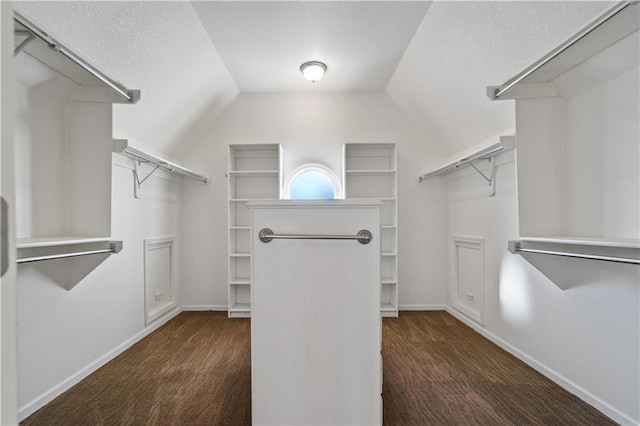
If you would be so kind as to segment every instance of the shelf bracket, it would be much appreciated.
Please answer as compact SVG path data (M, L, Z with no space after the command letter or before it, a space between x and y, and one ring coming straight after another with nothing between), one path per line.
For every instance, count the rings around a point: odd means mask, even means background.
M18 55L24 48L30 42L36 37L33 33L26 31L16 31L15 34L18 35L27 35L26 39L22 41L19 45L14 48L14 57Z
M133 172L134 182L134 198L139 199L141 198L138 193L139 190L144 182L161 166L157 165L144 177L144 178L140 180L138 170L139 165L143 161L134 161L134 168Z
M489 185L492 189L492 191L488 196L495 196L496 192L496 178L495 180L496 168L495 161L494 157L490 157L492 158L485 159L489 161L491 168L491 173L488 178L473 162L475 160L469 160L468 163L478 174L487 181Z

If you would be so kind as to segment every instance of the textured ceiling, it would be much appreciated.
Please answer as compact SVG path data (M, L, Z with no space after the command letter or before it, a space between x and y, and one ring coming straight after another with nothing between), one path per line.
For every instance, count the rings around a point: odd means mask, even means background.
M290 91L307 90L330 91L383 91L414 34L428 10L430 3L413 1L371 2L330 2L270 1L236 2L194 1L192 4L209 36L241 91ZM328 66L328 71L324 78L313 85L304 79L299 70L300 64L310 60L324 61Z
M141 90L141 100L135 105L114 105L114 137L131 139L132 143L160 154L179 155L185 135L205 116L214 117L223 112L237 94L238 89L200 23L189 2L86 1L40 2L14 2L14 8L94 65L129 88Z
M513 101L490 102L485 96L485 86L502 83L547 52L612 4L587 1L564 2L544 1L492 2L482 1L460 2L305 2L215 2L111 2L65 1L61 2L14 2L15 8L94 64L130 88L142 90L142 100L136 105L114 105L114 136L130 138L144 147L178 157L188 148L186 136L214 120L227 108L239 91L386 91L426 133L425 143L435 144L447 155L476 144L497 133L514 127ZM326 61L329 67L326 77L312 86L298 72L299 63L313 59Z
M611 5L611 2L541 1L490 2L476 1L472 2L434 2L397 68L387 88L388 93L427 133L432 142L438 143L443 152L449 155L481 142L498 133L515 127L514 101L490 101L486 96L486 86L501 84L555 47Z

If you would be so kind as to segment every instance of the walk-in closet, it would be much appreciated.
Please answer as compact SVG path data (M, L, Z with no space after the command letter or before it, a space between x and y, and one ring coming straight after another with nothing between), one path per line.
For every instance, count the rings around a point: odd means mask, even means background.
M43 425L116 424L191 425L401 425L640 424L640 5L635 1L128 1L0 2L1 263L0 306L0 424Z

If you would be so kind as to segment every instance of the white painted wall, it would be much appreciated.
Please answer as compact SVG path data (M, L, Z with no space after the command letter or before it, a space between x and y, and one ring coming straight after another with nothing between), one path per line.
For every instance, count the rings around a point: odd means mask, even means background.
M341 175L342 144L346 142L397 142L399 155L399 308L443 307L446 253L442 248L446 243L444 224L446 223L444 186L436 182L418 184L415 177L423 172L422 165L441 157L430 140L423 137L387 95L380 93L327 93L323 94L281 93L241 93L219 120L211 122L203 133L191 135L193 147L184 159L213 179L208 186L189 186L185 188L182 221L185 241L190 241L182 252L183 273L181 280L185 306L223 309L227 302L227 236L226 223L221 219L227 216L226 177L228 144L249 143L281 143L284 151L284 179L303 162L322 162Z
M123 250L118 254L112 255L72 289L68 291L47 276L55 266L42 266L45 262L20 266L18 270L17 312L18 318L18 401L21 419L72 385L130 344L130 340L152 330L153 326L145 328L144 293L144 238L179 234L180 184L154 175L144 183L141 192L142 199L133 199L131 161L115 155L112 182L112 239L123 240Z
M16 312L15 299L16 295L15 236L15 195L14 172L14 144L13 139L15 114L13 103L14 85L13 34L12 11L10 2L0 2L0 133L1 137L0 148L1 187L0 193L8 206L8 212L0 213L8 215L2 219L7 221L7 229L1 232L8 232L1 237L7 240L7 246L0 249L6 251L1 254L8 257L9 267L0 280L0 424L5 425L17 424L17 385L16 362Z
M640 418L638 407L639 395L640 301L640 269L636 266L575 259L551 258L546 265L557 274L572 277L572 282L568 290L562 290L521 256L511 254L506 250L508 240L518 237L515 183L515 169L511 153L499 158L504 163L497 171L497 195L489 198L485 180L468 170L459 172L448 184L449 235L479 235L485 238L485 302L486 308L485 327L475 326L485 335L517 354L614 419L623 424L636 424Z

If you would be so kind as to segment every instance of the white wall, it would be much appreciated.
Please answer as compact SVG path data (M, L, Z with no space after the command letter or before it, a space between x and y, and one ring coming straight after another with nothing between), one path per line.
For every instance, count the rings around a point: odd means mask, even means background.
M485 302L486 308L485 327L476 326L479 331L511 350L617 421L623 424L639 423L640 415L638 408L639 395L640 297L639 286L640 272L637 266L575 259L551 258L547 260L545 271L551 275L572 279L568 290L562 290L551 280L521 256L507 252L507 241L518 237L514 162L508 162L497 170L497 193L495 197L488 197L488 188L481 177L468 171L458 173L457 178L448 183L449 234L481 236L485 237ZM509 161L513 154L501 156L501 161Z
M397 142L399 154L399 308L443 307L446 254L442 249L445 242L445 188L437 182L418 184L415 177L423 172L422 165L440 157L433 144L419 133L387 95L366 93L359 94L339 93L312 94L292 93L241 93L219 120L210 123L204 133L192 136L193 146L184 159L213 179L208 186L189 186L185 188L183 220L184 239L190 243L182 252L183 275L181 280L185 306L225 309L227 302L227 232L226 227L227 207L227 182L226 177L228 144L247 143L281 143L283 147L285 180L295 167L305 162L322 162L341 175L342 144L346 142Z
M13 13L10 2L0 2L0 11L0 133L1 137L0 148L1 187L0 192L8 207L8 212L1 212L2 219L7 221L7 229L2 230L2 238L7 240L7 246L0 248L1 255L7 256L9 264L7 271L1 278L0 285L0 424L9 425L17 423L17 385L16 362L16 329L15 325L16 317L15 294L16 288L15 277L16 273L15 258L15 204L13 127L15 118L13 102L14 85L13 32Z
M71 290L67 290L45 274L54 272L51 268L63 268L64 264L54 265L47 261L20 266L18 270L17 314L18 318L18 403L22 419L106 361L102 357L112 355L123 349L131 339L153 329L145 326L144 297L143 238L179 234L180 184L154 175L145 182L140 193L143 199L134 199L130 160L114 156L112 183L112 239L123 240L123 249L119 254L111 255Z

